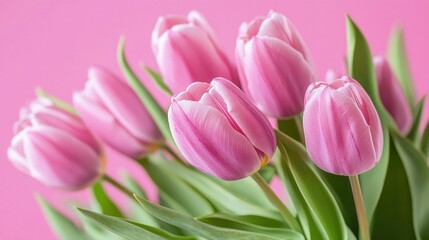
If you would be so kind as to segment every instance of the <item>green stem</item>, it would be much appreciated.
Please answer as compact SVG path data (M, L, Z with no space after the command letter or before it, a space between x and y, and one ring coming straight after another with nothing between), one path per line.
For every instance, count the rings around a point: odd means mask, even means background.
M128 189L120 183L115 180L106 174L103 176L103 180L104 180L109 183L117 189L122 192L126 195L132 199L134 199L134 195L133 192Z
M269 185L261 175L257 172L252 175L252 177L254 180L261 188L264 192L267 197L271 202L274 206L276 206L285 220L292 229L297 231L301 231L301 228L298 222L293 215L273 191Z
M360 239L363 240L370 240L370 235L368 223L362 193L358 175L354 175L349 177L352 189L355 205L359 224L360 232Z
M305 136L303 130L302 119L302 115L300 114L298 115L297 115L293 117L299 134L301 142L304 144L305 144Z

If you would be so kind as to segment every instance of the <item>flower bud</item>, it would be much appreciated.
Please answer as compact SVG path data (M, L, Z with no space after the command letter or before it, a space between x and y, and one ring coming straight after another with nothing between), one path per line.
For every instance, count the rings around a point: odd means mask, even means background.
M123 81L104 69L92 67L88 73L88 80L86 84L85 89L74 94L73 99L74 106L85 123L92 132L104 142L114 149L132 158L139 158L157 149L163 142L162 136L158 128L146 109L132 89Z
M241 26L236 48L236 56L242 89L255 103L259 109L267 115L278 118L289 117L297 114L303 111L304 107L304 95L308 85L315 81L315 76L309 51L295 27L286 17L278 13L271 11L266 18L260 17L247 24L245 23Z
M46 185L59 188L66 190L78 190L90 185L99 179L102 175L104 171L104 160L101 148L79 118L53 105L48 99L40 98L32 102L29 107L21 109L20 120L15 124L14 131L15 135L8 150L8 157L15 167Z
M224 78L216 78L210 84L199 82L191 84L186 91L174 96L168 114L170 126L175 142L189 163L204 172L226 180L235 180L244 178L254 173L267 163L272 156L276 147L276 142L274 132L267 119L234 84Z
M393 72L390 67L386 59L380 56L377 56L373 58L374 62L380 97L383 104L386 109L391 115L395 121L401 133L406 134L409 130L412 124L412 115L411 110L404 92L400 85L398 80Z
M344 175L348 176L355 175L368 171L376 165L380 159L383 146L383 136L381 124L378 114L369 96L357 81L345 76L340 79L328 83L320 82L314 83L308 87L305 98L305 106L303 118L303 124L306 144L309 155L311 159L318 167L327 172L339 175Z
M239 84L238 78L235 67L231 63L219 45L214 33L207 21L197 12L190 12L188 17L174 16L164 16L159 18L152 35L152 47L161 72L166 85L175 93L185 90L188 85L194 82L209 82L215 77L224 77L229 79L236 84Z

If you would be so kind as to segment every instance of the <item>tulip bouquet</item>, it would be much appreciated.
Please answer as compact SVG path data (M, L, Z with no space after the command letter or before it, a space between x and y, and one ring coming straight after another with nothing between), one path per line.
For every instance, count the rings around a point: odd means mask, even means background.
M207 21L196 11L186 17L176 16L160 17L153 32L151 44L161 73L145 66L145 70L162 90L172 98L167 112L161 107L130 67L125 55L123 38L118 45L118 61L127 82L102 67L90 67L86 87L73 95L73 105L62 101L43 91L38 91L39 97L22 110L8 153L9 159L20 170L49 186L67 190L92 189L95 205L93 209L76 208L77 219L71 220L42 198L38 198L43 210L55 231L62 239L156 239L175 240L208 239L212 240L243 239L429 239L429 171L426 159L429 154L429 126L421 133L419 129L424 100L416 101L405 59L401 31L395 32L390 43L388 58L372 56L365 38L351 18L347 16L347 72L342 76L330 71L325 79L319 79L315 73L310 53L294 25L280 13L272 12L242 25L237 39L235 65L223 51ZM121 182L111 177L104 170L109 161L104 154L106 145L127 156L145 171L157 187L158 201L148 201L142 184L129 176ZM103 184L110 184L128 196L132 209L114 204ZM269 186L273 178L280 178L286 190L286 204Z

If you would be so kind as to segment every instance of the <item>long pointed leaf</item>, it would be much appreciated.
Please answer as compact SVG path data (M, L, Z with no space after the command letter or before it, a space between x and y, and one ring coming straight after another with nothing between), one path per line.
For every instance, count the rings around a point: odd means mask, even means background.
M82 209L78 209L83 215L93 221L100 226L126 239L133 240L147 239L156 240L191 240L195 238L176 236L171 234L158 228L156 228L143 224L137 223L119 218L101 214L86 210Z
M191 217L175 211L152 203L140 197L136 196L136 198L141 204L144 208L156 217L168 223L173 225L187 230L205 238L209 240L279 240L279 238L272 237L262 234L249 232L230 229L222 228L210 225L196 220Z
M140 99L145 105L148 111L164 136L168 140L173 144L174 142L169 127L167 115L144 85L133 71L129 65L124 52L125 39L121 38L118 45L118 61L121 68L124 74L130 85L134 90Z
M298 211L300 220L304 219L303 225L307 222L311 223L310 228L307 232L307 238L314 239L347 239L347 230L346 225L339 208L331 192L319 176L308 163L309 158L304 148L300 143L280 132L276 131L278 146L282 155L281 161L277 165L285 182L288 187L289 193Z
M121 211L117 205L113 202L107 194L104 188L100 182L97 183L92 186L92 192L98 206L102 212L104 214L105 214L118 217L123 217L123 215Z
M47 202L42 196L36 194L36 198L46 217L50 225L53 229L59 238L66 240L76 240L74 239L90 240L89 236L76 226L71 220L61 213Z

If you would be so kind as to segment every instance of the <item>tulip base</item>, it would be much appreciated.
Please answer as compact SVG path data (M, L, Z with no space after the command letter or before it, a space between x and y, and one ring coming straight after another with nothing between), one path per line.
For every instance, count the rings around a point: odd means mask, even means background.
M358 175L354 175L349 177L352 189L358 220L360 232L360 239L363 240L370 240L370 235L368 223L362 193Z

